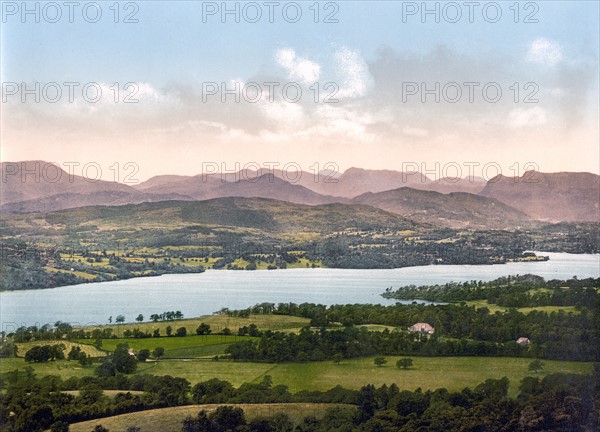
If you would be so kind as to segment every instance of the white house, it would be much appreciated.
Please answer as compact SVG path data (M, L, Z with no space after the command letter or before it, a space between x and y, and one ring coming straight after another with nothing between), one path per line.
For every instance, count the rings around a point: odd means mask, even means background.
M408 331L418 333L428 334L432 334L436 331L435 330L430 324L426 323L416 323L408 328Z

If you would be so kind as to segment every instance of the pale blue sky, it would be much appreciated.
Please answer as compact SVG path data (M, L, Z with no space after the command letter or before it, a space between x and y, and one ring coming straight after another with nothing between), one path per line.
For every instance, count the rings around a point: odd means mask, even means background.
M341 168L356 167L400 169L400 161L412 160L427 163L474 160L484 162L495 161L503 166L535 160L542 171L574 170L599 171L598 122L599 2L518 2L520 23L514 23L513 1L499 2L503 15L497 23L486 22L482 14L483 1L475 10L474 23L468 23L468 9L462 5L459 23L433 22L431 14L423 24L419 13L403 23L402 10L412 2L338 2L337 23L313 23L312 2L299 2L304 14L298 23L288 23L277 8L274 23L267 22L267 10L262 1L263 18L257 23L222 23L219 15L202 19L203 2L138 2L137 23L113 23L112 2L99 2L104 14L98 23L87 23L77 8L73 24L68 22L66 7L58 23L36 22L30 14L24 24L19 15L3 15L1 50L2 82L98 82L106 89L113 83L140 83L140 103L133 105L70 103L21 103L17 94L3 103L2 160L58 158L62 160L100 158L106 163L136 159L146 167L142 177L168 172L197 173L197 159L230 162L293 160L308 167L312 162L335 160ZM328 105L305 102L294 104L243 104L201 103L203 81L225 82L301 81L306 95L311 81L339 83L340 104ZM504 93L501 103L403 103L399 92L404 81L445 82L455 81L498 82ZM512 103L510 87L513 82L534 82L539 88L536 104ZM536 7L535 23L522 23L524 17ZM15 4L21 8L20 2L3 2L4 13ZM120 21L125 16L125 2L120 2ZM322 21L326 2L320 2ZM104 150L99 156L95 151L100 144ZM449 2L439 2L441 10Z
M276 10L275 23L266 23L266 7L260 23L234 23L229 15L227 24L220 23L220 15L208 17L208 23L202 23L202 2L137 2L139 10L135 15L139 23L114 23L110 2L103 3L103 16L98 23L88 23L76 12L74 23L66 22L66 7L59 23L35 22L29 15L24 25L18 16L7 16L2 28L3 80L49 80L73 77L83 80L124 80L147 81L159 86L174 79L187 78L214 79L251 75L270 63L272 52L283 46L293 46L298 53L315 58L324 57L323 47L332 44L345 45L359 50L367 60L374 58L381 47L386 46L401 52L424 53L441 44L457 52L481 56L495 54L510 57L518 50L526 50L527 43L539 36L558 41L570 50L573 57L595 55L598 51L599 2L538 2L537 23L513 23L512 2L502 2L503 17L496 23L485 22L480 8L475 9L474 24L467 21L467 9L462 7L463 17L458 23L434 22L430 15L423 24L419 15L408 17L408 22L402 23L402 2L386 1L339 2L338 23L313 23L309 6L314 2L302 2L304 17L296 24L287 23ZM521 20L532 9L521 10ZM520 2L521 8L528 2Z

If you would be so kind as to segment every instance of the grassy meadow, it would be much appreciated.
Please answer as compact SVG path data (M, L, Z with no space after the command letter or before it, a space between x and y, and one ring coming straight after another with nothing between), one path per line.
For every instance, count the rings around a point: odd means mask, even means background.
M113 329L115 335L122 335L124 331L129 330L139 329L140 331L152 333L155 329L159 329L161 336L166 336L166 327L170 326L174 332L178 327L185 327L187 331L188 335L194 335L198 326L202 323L210 325L212 332L216 333L221 331L225 328L229 328L233 333L237 333L238 329L242 327L254 324L262 331L266 330L279 331L296 331L309 324L310 320L306 318L283 315L253 315L247 318L237 317L230 317L226 315L211 315L201 317L171 321L146 322L138 323L116 324L110 324L103 326L86 328L86 330L92 330L96 328L102 329L108 327Z
M382 385L395 383L402 389L413 390L419 387L425 390L444 387L450 390L461 390L465 387L473 387L489 378L500 378L507 375L511 382L509 393L513 397L517 395L519 382L523 377L531 375L542 377L547 374L560 372L581 373L591 373L592 363L544 360L544 369L537 374L533 374L527 370L531 359L523 358L479 357L412 357L414 364L410 369L398 369L395 364L400 357L388 356L387 364L381 367L374 366L373 357L344 360L337 365L330 361L299 363L263 363L201 360L164 360L140 363L135 374L168 375L185 378L193 384L216 377L231 382L235 387L247 382L260 382L265 375L271 375L275 384L286 384L293 393L302 390L327 390L338 385L348 388L357 389L367 384ZM93 375L95 366L82 367L76 362L62 361L34 364L28 364L19 358L11 358L0 361L0 373L31 366L38 376L57 375L63 378L89 376Z
M181 337L137 338L102 339L102 350L114 351L118 345L124 343L128 344L129 348L137 352L143 349L147 349L151 351L158 347L164 348L165 352L162 358L199 358L223 354L227 346L232 343L251 339L250 337L246 337L234 335L227 336L223 335L193 335ZM95 341L86 339L76 341L82 344L91 344Z
M191 405L187 406L157 409L120 415L106 418L71 424L70 432L90 432L96 425L101 424L111 431L119 432L123 431L129 426L138 426L141 432L157 431L164 432L181 432L181 421L187 416L195 417L199 411L204 410L211 412L221 405ZM251 420L258 417L269 417L279 413L286 413L293 422L299 422L306 416L312 415L320 419L329 408L338 408L352 410L357 408L351 405L333 404L291 403L278 403L276 404L226 404L230 406L235 406L243 409L247 420Z

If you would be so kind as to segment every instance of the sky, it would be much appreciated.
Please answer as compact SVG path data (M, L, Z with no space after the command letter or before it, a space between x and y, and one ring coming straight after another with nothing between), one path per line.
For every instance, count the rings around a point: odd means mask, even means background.
M308 171L332 167L340 171L351 167L402 170L416 165L431 177L466 176L471 165L478 176L520 175L527 170L600 172L599 101L599 2L475 2L471 8L468 2L153 2L82 2L72 8L63 2L27 2L2 2L1 49L2 112L0 157L2 161L41 160L63 163L95 164L104 179L128 175L127 165L140 181L161 174L195 175L215 164L225 170L261 166L293 167Z

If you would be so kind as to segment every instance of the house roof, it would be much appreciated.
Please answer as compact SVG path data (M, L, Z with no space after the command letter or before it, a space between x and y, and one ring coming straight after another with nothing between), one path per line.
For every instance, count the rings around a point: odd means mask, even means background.
M413 325L408 328L409 331L418 332L423 332L432 333L436 330L429 324L420 322Z

